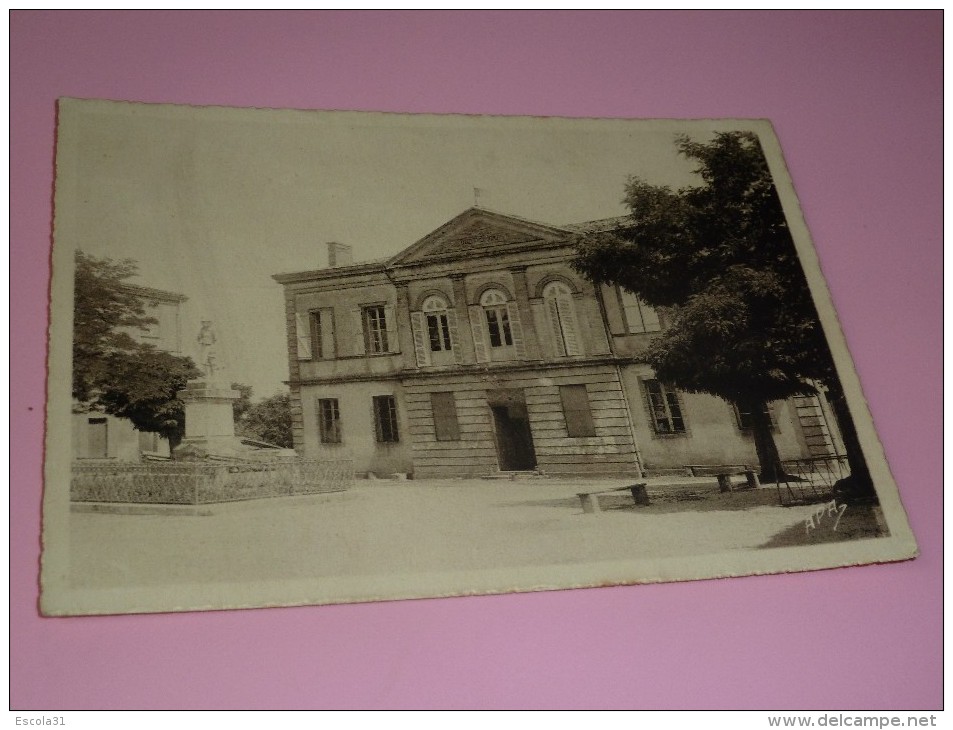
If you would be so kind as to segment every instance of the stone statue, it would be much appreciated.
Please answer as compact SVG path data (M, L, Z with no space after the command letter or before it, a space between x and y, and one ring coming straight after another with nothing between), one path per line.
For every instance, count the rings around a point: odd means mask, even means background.
M211 320L202 320L200 332L197 337L197 341L199 345L199 366L205 373L209 379L212 379L216 370L220 371L222 368L220 364L217 364L217 355L214 349L213 349L217 339Z

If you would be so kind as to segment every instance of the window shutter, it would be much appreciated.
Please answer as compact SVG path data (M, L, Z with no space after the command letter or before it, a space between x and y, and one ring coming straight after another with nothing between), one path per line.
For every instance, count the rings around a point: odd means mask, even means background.
M394 307L390 305L386 305L384 309L387 344L386 352L400 352L398 336L395 320L395 316Z
M649 306L644 303L640 302L642 318L645 331L648 332L660 331L661 329L659 318L655 309Z
M412 312L410 316L411 320L414 345L417 363L418 367L425 367L431 364L430 350L425 341L426 335L426 326L425 317L422 312Z
M459 364L462 363L462 354L458 327L457 312L453 309L449 309L446 313L452 348L455 363Z
M581 350L576 322L574 303L572 297L567 295L561 295L556 298L556 303L565 343L566 354L569 356L577 356L582 354Z
M596 432L587 391L586 385L568 385L559 387L565 422L567 430L567 436L572 438L596 436Z
M320 313L321 321L322 355L325 359L336 358L335 345L334 318L334 311L330 308L322 309Z
M518 306L515 301L510 301L506 304L509 317L511 331L517 359L526 360L526 352Z
M484 318L484 311L482 307L478 305L469 306L469 313L473 335L475 358L477 362L488 362L489 358L486 340Z
M547 317L551 330L555 357L562 357L566 355L566 352L562 330L560 326L560 315L557 304L556 298L550 297L545 300L546 302Z
M312 345L309 316L308 313L295 313L295 319L297 342L297 356L299 360L308 360L312 359Z
M581 329L580 334L589 333L588 341L592 349L591 354L598 355L610 353L610 348L606 328L597 300L593 298L587 298L581 301L584 324Z
M354 330L352 339L355 355L362 355L366 354L364 319L363 310L359 307L352 310L352 317Z
M322 328L324 326L323 313L319 310L311 310L308 319L310 330L312 357L313 360L323 359L326 355L323 345Z
M431 402L435 431L435 437L437 441L453 441L460 440L460 434L454 395L451 391L431 393Z

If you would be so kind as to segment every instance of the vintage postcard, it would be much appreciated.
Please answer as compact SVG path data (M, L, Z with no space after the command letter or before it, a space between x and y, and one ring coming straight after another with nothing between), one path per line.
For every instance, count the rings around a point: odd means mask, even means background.
M772 127L767 120L627 120L425 115L194 107L63 99L58 111L41 608L46 615L110 614L353 602L689 580L820 569L913 558L918 552L863 397Z

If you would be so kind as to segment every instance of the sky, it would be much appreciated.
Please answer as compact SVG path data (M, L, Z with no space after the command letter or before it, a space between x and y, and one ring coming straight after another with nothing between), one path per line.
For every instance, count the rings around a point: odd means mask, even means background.
M626 181L632 174L653 183L677 187L697 183L692 163L676 154L674 135L685 131L702 140L717 123L501 117L413 115L234 109L71 100L60 107L58 142L55 241L56 249L77 247L94 256L135 259L140 275L129 282L186 294L183 310L183 353L196 357L200 320L213 320L226 378L253 386L255 400L280 392L288 375L282 288L270 276L327 266L326 241L352 244L355 262L394 255L474 204L474 188L482 189L481 206L555 226L627 214L622 201Z

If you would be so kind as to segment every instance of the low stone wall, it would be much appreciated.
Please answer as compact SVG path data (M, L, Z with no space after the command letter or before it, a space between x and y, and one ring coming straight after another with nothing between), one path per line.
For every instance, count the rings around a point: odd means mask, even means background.
M157 504L203 504L342 491L350 487L354 477L352 460L290 460L272 462L235 462L219 464L196 463L110 464L73 464L69 494L73 502L107 502Z

